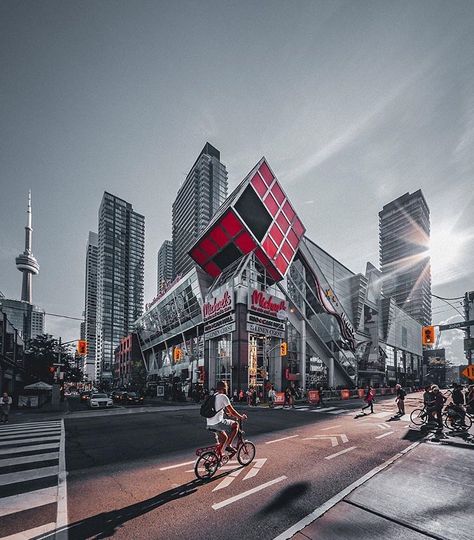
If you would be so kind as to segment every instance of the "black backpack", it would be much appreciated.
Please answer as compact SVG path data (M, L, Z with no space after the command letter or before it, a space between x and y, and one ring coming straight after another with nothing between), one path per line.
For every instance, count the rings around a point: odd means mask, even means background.
M201 416L206 418L210 418L216 415L218 411L217 412L215 406L216 398L216 394L215 394L208 396L200 408L200 414Z

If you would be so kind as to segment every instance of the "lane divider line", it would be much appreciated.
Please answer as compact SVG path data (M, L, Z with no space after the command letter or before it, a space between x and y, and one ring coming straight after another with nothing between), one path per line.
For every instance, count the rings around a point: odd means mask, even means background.
M56 528L60 529L62 528L66 528L68 524L67 484L67 472L66 467L65 444L65 425L64 418L61 422L61 435L59 451L58 485L57 509L56 524ZM67 540L68 536L67 530L59 537L63 540Z
M287 479L287 476L283 475L275 479L260 485L256 487L237 495L218 503L211 506L215 510L222 508L231 504L239 500L247 497L251 495L269 487L282 481Z
M357 448L357 446L353 446L343 450L330 455L325 457L326 460L329 460L334 458L351 451Z
M289 436L274 440L265 442L265 444L271 444L285 440L290 439L297 437L299 437L299 435L291 435L293 436Z
M188 465L195 463L195 460L191 461L164 467L158 469L161 471L163 471L180 467Z

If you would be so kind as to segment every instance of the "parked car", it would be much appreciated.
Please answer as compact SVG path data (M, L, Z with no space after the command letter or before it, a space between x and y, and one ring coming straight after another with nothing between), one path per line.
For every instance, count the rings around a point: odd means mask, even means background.
M142 404L144 400L144 398L135 392L124 392L121 396L121 402L124 404Z
M113 403L112 399L108 397L105 393L93 393L90 397L88 404L90 408L103 408L112 407Z
M92 392L88 391L82 391L80 395L80 401L83 402L87 403L91 396Z

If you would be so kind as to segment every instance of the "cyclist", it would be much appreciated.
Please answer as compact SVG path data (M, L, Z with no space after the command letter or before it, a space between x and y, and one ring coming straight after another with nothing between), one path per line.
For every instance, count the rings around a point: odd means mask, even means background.
M405 415L405 409L404 400L406 396L406 393L400 384L396 384L396 401L398 408L398 412L396 416L400 416L400 417Z
M215 415L207 419L207 429L215 433L217 437L218 441L216 449L218 454L222 456L222 450L225 449L233 455L237 451L232 447L232 443L239 428L238 422L233 421L228 418L224 418L224 412L229 416L233 417L239 420L247 419L247 415L238 413L231 404L227 394L227 384L223 381L219 381L216 386L215 409L217 411Z
M461 425L465 425L465 412L464 408L465 402L465 397L461 385L457 384L458 383L453 383L452 399L453 403L452 407L459 416L461 420Z
M442 430L443 425L442 420L442 412L444 404L447 398L444 397L437 385L432 385L433 399L433 404L429 407L427 412L431 415L435 412L439 430Z
M468 388L466 398L466 407L468 412L472 414L474 414L474 385L470 385Z

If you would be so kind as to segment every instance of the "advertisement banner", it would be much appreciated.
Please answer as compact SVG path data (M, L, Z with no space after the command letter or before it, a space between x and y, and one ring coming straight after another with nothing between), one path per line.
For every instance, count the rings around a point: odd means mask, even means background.
M265 315L277 318L280 311L287 311L287 304L285 300L281 298L270 295L256 289L249 289L248 306L249 311L253 311Z
M315 390L309 390L308 393L308 402L311 404L318 404L320 400L319 391Z
M284 392L276 392L275 395L274 404L277 405L283 405L285 401L285 396Z
M206 321L213 319L234 310L234 295L233 290L227 290L220 290L208 296L203 304L202 309L203 320Z
M232 314L210 323L209 323L204 326L204 336L205 340L209 340L222 335L235 331L236 327L235 322L235 318L234 314Z

